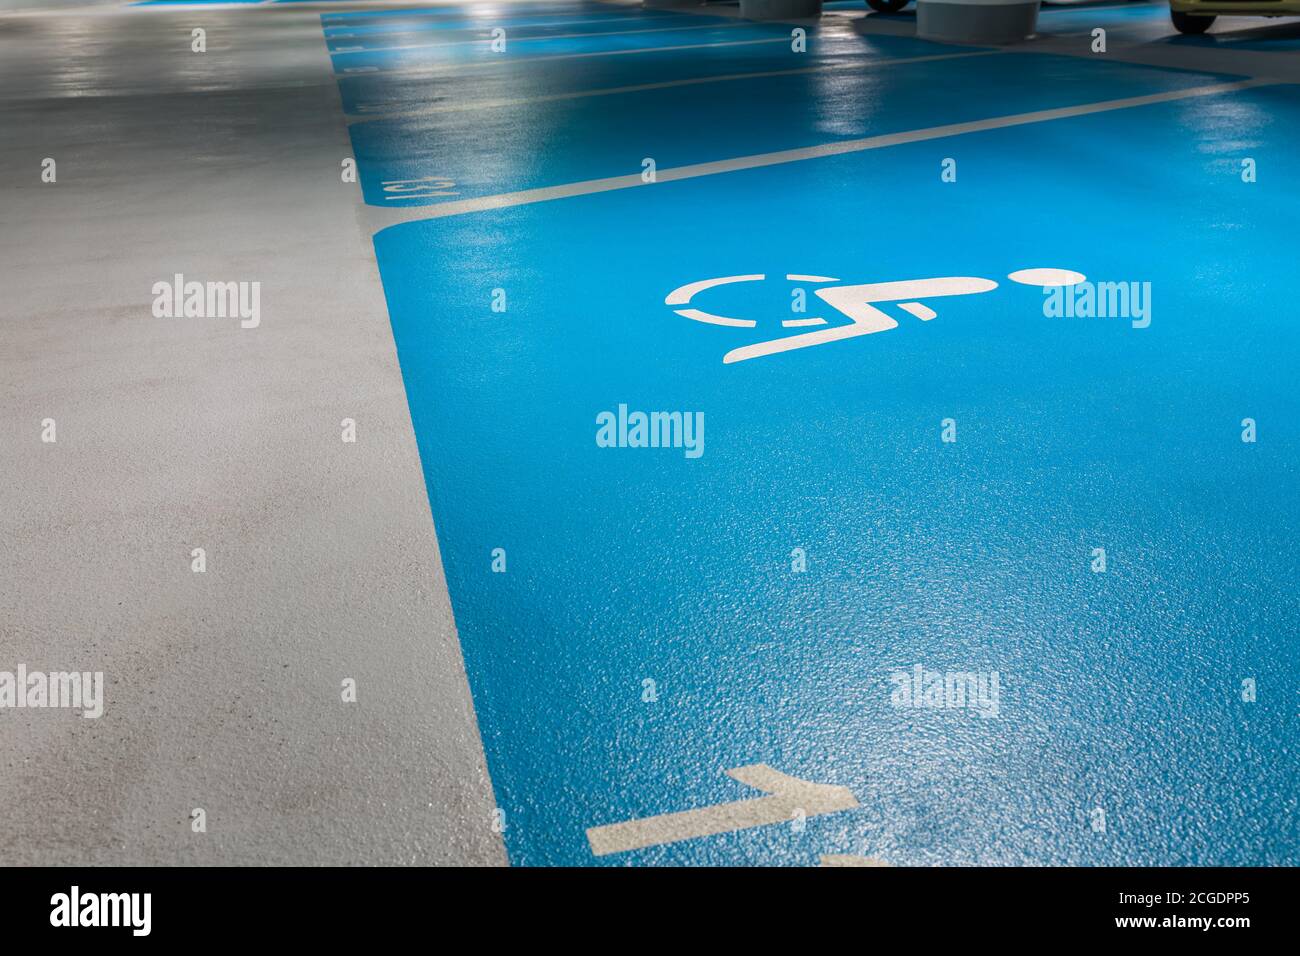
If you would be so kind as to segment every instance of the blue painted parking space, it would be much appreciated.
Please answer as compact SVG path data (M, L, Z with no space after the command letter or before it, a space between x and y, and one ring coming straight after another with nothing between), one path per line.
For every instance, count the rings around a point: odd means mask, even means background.
M432 62L413 75L379 72L373 68L341 71L339 87L347 113L370 116L433 105L452 105L460 109L528 96L552 96L617 89L645 84L746 76L754 73L801 70L874 60L934 55L953 52L954 48L909 37L876 36L855 38L810 36L806 53L795 53L783 35L779 38L687 50L651 49L629 55L587 56L550 60L532 60L523 65L508 56L476 68L473 84L456 83L457 68Z
M1091 5L1046 7L1039 11L1038 32L1045 36L1078 35L1083 43L1091 43L1091 31L1099 27L1106 29L1107 43L1137 43L1170 40L1183 42L1189 39L1177 33L1171 24L1168 4L1148 3L1131 3L1122 5L1096 6Z
M507 55L513 60L575 56L609 56L627 52L660 49L702 48L716 44L790 43L790 28L778 25L733 21L704 28L685 27L675 30L620 34L589 38L561 36L522 43L507 43L505 53L495 51L487 41L450 47L434 44L424 44L403 48L348 51L336 49L331 55L337 73L359 69L370 70L405 70L437 65L460 68L476 65L497 66L502 56Z
M331 52L402 50L442 48L449 54L487 51L495 30L507 31L502 38L517 51L524 48L520 44L540 43L556 39L580 39L631 36L645 34L668 33L679 35L684 32L745 27L745 23L723 18L705 18L686 15L679 17L612 23L607 20L579 21L569 24L549 21L539 25L522 25L508 28L490 23L454 30L410 30L397 34L336 35L328 38L327 45ZM477 44L477 49L469 49L470 44Z
M528 101L483 112L450 112L353 124L350 130L366 201L376 205L422 205L640 172L646 157L663 169L912 129L917 115L939 125L1205 85L1225 78L1115 63L1094 64L1081 59L1029 54L1014 56L966 56L898 63L880 72L858 68L621 93L616 110L599 98L571 98L542 103ZM837 107L831 114L802 108L816 97L833 81ZM953 98L949 90L963 82L979 82L988 99ZM430 178L455 184L430 192L392 185Z
M612 20L607 16L558 19L550 17L516 18L484 18L434 22L407 20L357 26L325 27L325 35L329 40L354 39L380 44L380 37L398 43L414 41L410 38L423 37L431 42L438 39L457 40L461 35L499 28L508 30L512 37L542 36L552 33L593 33L655 28L676 24L694 25L730 22L726 18L687 14L675 15L637 16L629 15Z
M1130 5L1115 7L1044 8L1040 10L1040 25L1044 31L1051 33L1066 32L1074 29L1087 30L1103 25L1109 34L1120 36L1130 35L1135 27L1154 25L1172 31L1168 8L1162 5L1139 3Z
M1256 17L1220 17L1209 34L1198 36L1186 36L1177 33L1170 21L1167 3L1130 2L1114 4L1091 3L1042 5L1039 11L1037 33L1042 36L1077 35L1090 38L1091 31L1098 27L1105 28L1109 42L1134 43L1159 42L1183 45L1248 50L1255 52L1284 52L1300 48L1300 23L1294 20ZM833 0L823 5L826 10L851 12L860 9L868 9L865 0ZM915 21L915 8L913 4L897 14L868 13L872 18Z
M826 852L880 856L894 863L1297 863L1282 805L1255 806L1251 793L1300 795L1290 770L1249 757L1263 740L1284 748L1296 721L1285 695L1242 716L1232 688L1239 673L1288 688L1300 673L1286 646L1300 621L1290 584L1300 553L1300 522L1291 500L1300 404L1290 383L1300 338L1274 276L1289 272L1295 193L1239 179L1235 155L1244 147L1265 169L1285 163L1290 146L1267 117L1300 117L1295 89L1278 86L391 227L375 242L461 640L512 860L517 864L813 863ZM892 330L723 364L731 350L786 337L792 287L979 276L995 289L931 300L931 322L891 306ZM618 851L587 830L756 796L724 771L762 763L801 780L849 789L857 805L732 832ZM1017 270L1047 266L1153 285L1151 320L1046 317L1043 289L1008 279ZM1000 697L981 713L897 706L898 676L916 667L1000 674ZM621 409L702 412L703 449L601 447L597 416ZM761 276L745 295L715 284L692 300L695 308L757 322L728 328L683 317L665 297L703 279ZM1239 424L1246 414L1270 425L1268 443L1243 444ZM1239 122L1203 129L1195 116L1227 111ZM1107 574L1089 572L1094 546L1112 555ZM945 156L960 164L955 184L936 175ZM1106 838L1089 825L1099 807L1110 813ZM509 297L506 312L491 310L496 289ZM949 418L959 440L941 442Z
M595 2L575 2L571 3L528 3L527 12L508 8L504 9L489 3L476 3L418 8L403 8L378 10L367 8L343 12L331 12L322 15L322 22L327 26L389 23L408 20L449 21L505 17L512 19L583 15L583 18L598 16L617 18L628 15L647 15L659 12Z
M1104 23L1108 29L1134 22L1160 21L1169 22L1169 11L1167 6L1147 3L1129 3L1127 4L1097 5L1046 6L1040 7L1039 16L1045 18L1044 23L1052 27L1072 21L1091 21L1098 24Z

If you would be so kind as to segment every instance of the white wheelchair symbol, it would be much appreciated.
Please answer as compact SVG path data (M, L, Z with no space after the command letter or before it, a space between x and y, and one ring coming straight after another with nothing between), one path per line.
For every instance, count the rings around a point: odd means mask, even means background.
M954 276L852 285L837 285L814 289L816 296L848 319L850 323L764 341L731 350L723 356L724 365L875 333L898 327L898 322L876 305L896 302L898 308L922 321L930 321L938 314L920 300L940 297L979 294L997 289L998 282L978 277ZM1051 268L1032 268L1013 272L1007 277L1016 283L1046 288L1073 285L1085 281L1086 276L1070 270ZM706 279L681 286L666 296L665 305L688 307L696 295L710 289L735 283L765 281L764 273ZM753 328L759 324L754 320L729 317L687 307L674 309L677 314L695 321L730 327ZM785 328L828 325L827 320L821 317L786 319L782 324ZM831 277L787 273L787 281L822 284L841 281Z

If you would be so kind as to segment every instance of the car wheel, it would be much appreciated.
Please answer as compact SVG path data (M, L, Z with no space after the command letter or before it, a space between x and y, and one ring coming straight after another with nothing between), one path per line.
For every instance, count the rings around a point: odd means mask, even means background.
M1208 16L1195 15L1171 10L1171 19L1174 27L1182 34L1196 35L1205 33L1216 18L1212 15Z
M867 0L867 4L875 11L885 13L895 13L901 11L907 4L910 0Z

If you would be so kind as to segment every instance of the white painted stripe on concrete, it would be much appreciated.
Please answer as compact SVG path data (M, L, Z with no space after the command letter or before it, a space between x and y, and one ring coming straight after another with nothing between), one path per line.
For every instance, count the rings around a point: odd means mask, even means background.
M1005 128L1225 93L1277 83L1271 79L1253 78L1147 95L1103 101L888 134L658 170L657 183L676 181L729 172L865 151L995 129ZM620 176L480 197L407 210L397 221L431 219L635 187L652 188L656 185L643 182L640 172Z

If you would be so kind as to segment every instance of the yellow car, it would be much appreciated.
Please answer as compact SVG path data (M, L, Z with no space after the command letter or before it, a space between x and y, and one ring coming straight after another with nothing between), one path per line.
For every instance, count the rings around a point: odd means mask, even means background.
M1182 34L1203 34L1219 15L1264 16L1274 17L1300 14L1300 0L1171 0L1171 17L1174 27Z

